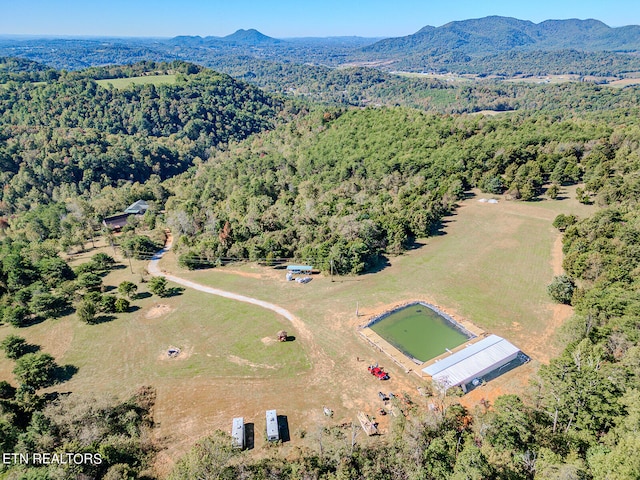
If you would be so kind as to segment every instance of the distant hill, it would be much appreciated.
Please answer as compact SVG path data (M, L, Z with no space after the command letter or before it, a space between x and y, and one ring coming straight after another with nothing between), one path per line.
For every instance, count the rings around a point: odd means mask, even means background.
M514 50L527 51L549 51L573 49L591 52L611 51L620 52L640 51L640 26L632 26L612 28L597 20L548 20L538 24L509 17L491 16L483 18L451 22L440 27L426 26L414 34L404 37L385 39L364 48L362 52L380 54L385 56L430 55L439 55L455 53L466 55L471 57L491 55Z
M130 64L142 61L158 62L180 60L214 68L227 73L240 74L245 80L263 85L287 84L287 88L297 90L313 84L312 75L303 74L304 68L295 68L299 82L280 81L282 65L339 67L357 65L374 67L385 71L444 72L506 77L524 75L568 74L595 77L622 77L640 71L640 26L612 28L597 20L548 20L538 24L509 17L492 16L484 18L453 22L440 27L426 26L414 34L398 38L378 39L355 37L300 38L279 39L270 37L254 29L242 29L224 37L212 36L179 36L169 39L147 38L119 38L85 39L33 38L17 39L0 37L0 57L19 57L45 64L48 68L76 70L92 66ZM273 65L268 69L264 65L265 60ZM0 74L9 75L7 67ZM25 67L13 64L12 69Z
M265 35L254 29L243 30L245 29L240 29L232 34L222 38L223 42L239 45L255 45L274 44L278 44L282 42L282 40L276 39Z
M229 35L223 37L211 36L204 37L196 36L178 36L173 38L168 41L169 44L176 45L193 47L222 45L246 47L257 46L269 46L283 43L283 40L273 38L263 34L255 29L240 29Z

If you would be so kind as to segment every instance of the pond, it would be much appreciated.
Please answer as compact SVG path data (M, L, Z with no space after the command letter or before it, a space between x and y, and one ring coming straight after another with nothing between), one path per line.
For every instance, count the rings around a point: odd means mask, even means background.
M423 362L442 354L464 343L473 336L461 326L428 304L416 303L396 310L376 319L369 325L371 329L392 345L410 357Z

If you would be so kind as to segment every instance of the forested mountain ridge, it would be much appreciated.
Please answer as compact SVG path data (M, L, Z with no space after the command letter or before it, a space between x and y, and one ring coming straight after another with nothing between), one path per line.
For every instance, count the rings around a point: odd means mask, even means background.
M5 214L57 199L63 190L66 195L117 184L121 181L145 182L152 174L164 178L178 174L209 154L211 149L274 126L278 112L284 107L282 103L258 89L221 74L189 65L177 63L163 68L170 68L176 76L176 84L140 85L122 89L100 87L93 79L74 74L64 75L45 84L9 82L0 91L0 150L2 198L0 210Z
M183 36L173 37L165 42L174 45L197 45L201 46L206 45L210 45L223 44L239 46L253 46L269 44L277 44L282 42L282 40L276 39L263 34L255 29L240 29L229 35L223 37L211 36L202 37L198 36Z
M640 25L612 28L596 20L549 20L539 24L507 17L487 17L478 19L453 22L440 27L425 27L412 35L381 40L354 37L334 38L302 38L278 39L264 35L254 29L240 30L225 37L178 36L173 38L37 39L0 38L0 55L22 57L41 62L58 69L79 69L97 65L132 63L143 61L170 61L178 59L201 64L228 73L227 67L242 63L250 70L257 64L265 61L281 65L321 65L333 68L348 65L375 65L382 70L397 70L471 73L481 75L501 74L512 75L564 74L621 76L627 73L640 71L640 58L632 53L640 49ZM582 56L578 62L575 58L576 53ZM269 76L270 81L277 81L277 77Z
M228 57L221 57L207 63L216 71L225 71L234 78L257 85L266 91L309 101L341 106L406 106L441 113L471 113L486 110L506 111L515 110L548 110L567 109L573 111L593 111L628 107L638 104L640 92L631 86L623 89L608 88L588 82L574 82L559 84L541 84L518 82L497 82L492 80L458 83L420 76L397 75L371 68L360 67L330 68L321 66L282 64L264 60L234 60ZM65 73L65 78L92 80L126 78L167 73L167 64L146 61L124 66L100 66ZM48 82L57 80L62 73L38 63L10 57L0 59L0 82ZM568 56L551 54L535 57L541 72L550 64L563 63ZM588 68L584 55L575 52L571 56L573 64ZM202 67L192 64L184 64L189 73L197 73ZM500 59L496 58L494 66L499 74ZM518 54L509 54L515 63L519 62ZM606 57L602 59L601 69L606 65Z
M451 22L439 27L426 26L414 34L403 37L386 39L362 49L366 52L407 55L419 53L442 54L449 52L457 52L471 56L483 56L511 50L540 51L578 49L582 51L640 51L640 26L631 26L612 28L597 20L548 20L538 24L509 17L490 16L477 19Z

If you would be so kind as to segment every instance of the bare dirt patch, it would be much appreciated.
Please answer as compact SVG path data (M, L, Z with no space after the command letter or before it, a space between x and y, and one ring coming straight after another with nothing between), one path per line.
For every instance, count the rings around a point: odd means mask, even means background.
M275 369L276 367L271 365L261 364L257 364L243 358L233 355L228 355L228 360L239 365L248 366L252 368L271 369Z
M167 348L163 349L158 356L158 360L163 361L183 361L189 358L193 353L194 349L192 346L182 347L177 347L173 345L169 345ZM170 349L178 349L180 353L170 356L168 353Z
M158 318L169 313L173 310L169 305L163 304L158 304L153 306L149 309L145 315L145 318L150 319Z

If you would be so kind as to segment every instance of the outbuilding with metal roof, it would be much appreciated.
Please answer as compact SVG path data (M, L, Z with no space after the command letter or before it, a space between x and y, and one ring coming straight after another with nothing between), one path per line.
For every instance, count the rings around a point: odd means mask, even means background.
M440 389L445 391L450 388L460 385L465 392L468 384L496 370L517 358L520 350L508 341L496 335L491 335L422 369L423 376L430 377L435 385Z

